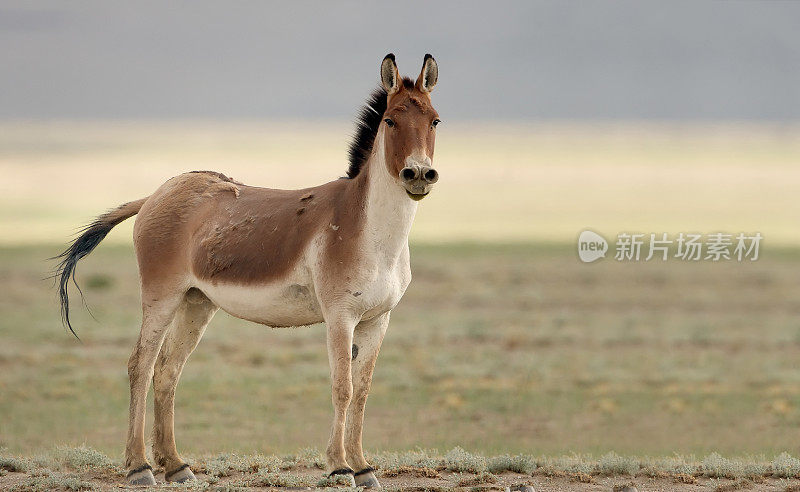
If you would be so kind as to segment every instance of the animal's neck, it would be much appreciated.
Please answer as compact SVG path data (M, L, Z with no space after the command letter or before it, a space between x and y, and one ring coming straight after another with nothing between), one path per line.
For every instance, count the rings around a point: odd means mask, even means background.
M366 215L365 231L367 241L389 259L396 259L408 246L408 238L418 205L416 201L411 200L404 189L388 172L385 160L384 139L384 132L382 129L376 137L371 155L363 170L367 174L363 177L367 180L366 193Z

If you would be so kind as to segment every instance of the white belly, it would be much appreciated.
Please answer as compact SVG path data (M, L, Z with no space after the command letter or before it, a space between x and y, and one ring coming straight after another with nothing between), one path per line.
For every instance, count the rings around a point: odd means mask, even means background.
M324 320L311 270L304 262L299 262L295 269L286 277L264 284L247 286L225 283L211 283L195 278L194 283L208 298L223 310L236 317L273 327L303 326L323 322ZM395 264L382 264L372 261L370 267L362 267L362 274L349 277L347 283L339 279L333 279L333 290L338 293L342 304L338 306L327 306L326 310L335 309L346 309L362 319L369 319L393 309L404 293L411 279L407 247Z
M197 280L197 287L213 302L223 310L236 317L273 327L303 326L323 322L323 317L311 279L294 278L287 280L285 279L263 285L244 286L219 283L215 285Z

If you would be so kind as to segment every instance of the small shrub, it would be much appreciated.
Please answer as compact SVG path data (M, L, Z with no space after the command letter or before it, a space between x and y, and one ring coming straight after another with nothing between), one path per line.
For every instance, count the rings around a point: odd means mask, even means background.
M260 472L256 474L248 476L234 483L235 486L252 487L308 487L316 484L313 480L296 474L283 472Z
M343 475L339 474L330 477L326 476L320 479L316 484L317 487L335 487L341 485L352 486L351 477L348 475Z
M298 454L297 459L300 464L313 467L324 470L326 466L326 458L320 451L315 448L303 448Z
M520 455L513 456L509 455L501 455L489 459L488 466L488 471L492 473L501 473L505 471L510 471L525 474L530 474L534 472L536 468L536 464L532 457L528 456Z
M450 451L445 456L445 463L446 469L453 471L462 472L480 473L488 470L486 460L483 456L471 454L458 446Z
M463 478L464 479L459 480L458 485L460 487L464 487L475 486L483 484L496 483L498 482L498 478L494 474L487 472L483 472L475 476Z
M75 475L49 472L49 471L40 475L28 477L15 485L9 489L12 492L37 492L47 490L63 490L76 491L93 490L96 488L92 483L84 481L79 477Z
M800 478L800 460L791 456L791 455L785 452L775 458L772 463L772 472L773 476L781 478Z
M540 472L547 476L562 476L568 474L578 475L579 474L591 475L596 473L596 467L590 457L584 457L580 455L571 455L552 458L548 457L544 457L537 460L536 464Z
M407 475L430 478L436 478L440 476L439 472L437 470L427 467L421 467L401 466L396 468L386 469L381 472L381 477L394 477L402 475Z
M229 476L232 470L229 461L230 455L222 454L212 458L201 461L198 465L198 470L212 477L224 477Z
M283 462L278 458L274 456L252 455L254 456L242 456L234 454L221 454L213 458L201 460L196 465L198 470L209 475L217 478L230 476L233 472L252 473L263 471L268 472L277 472L283 468Z
M0 456L0 469L7 471L14 472L27 472L31 468L31 464L29 460L21 459L9 456Z
M221 486L217 486L213 488L214 492L249 492L249 488L245 487L230 485L225 485Z
M772 473L772 470L770 464L766 462L762 456L760 459L752 459L742 463L742 470L743 476L752 480L755 479L760 479Z
M704 458L702 465L703 475L712 478L722 478L735 479L739 478L744 474L741 462L736 461L725 458L717 453L712 453Z
M53 455L58 451L45 454L41 454L37 455L30 459L31 465L34 467L42 468L52 470L61 470L63 466L63 461Z
M290 455L284 455L280 457L281 463L281 469L286 470L291 469L299 464L298 457L292 454Z
M92 448L82 446L80 447L62 447L56 448L55 454L56 458L64 464L72 468L79 469L85 468L92 469L106 469L114 466L111 460L104 454Z
M259 455L256 455L245 458L243 462L234 467L238 471L245 471L258 472L263 471L272 472L276 472L281 470L283 466L281 459L273 455L269 456ZM244 466L248 470L238 470Z
M715 492L730 492L738 490L751 488L753 484L750 480L741 478L732 482L720 484L715 487Z
M612 487L612 492L628 492L633 490L637 490L634 481L633 483L632 481L624 484L617 484Z
M441 470L445 469L445 465L442 459L435 457L438 453L434 450L427 450L420 449L412 451L408 451L400 453L394 452L386 452L374 455L369 455L368 460L374 468L382 470L393 469L403 467L425 467L437 470Z
M676 474L674 478L676 483L689 484L693 484L697 483L697 479L694 475L688 474Z
M653 458L649 457L642 460L641 465L641 473L649 477L653 478L682 475L689 476L693 476L697 469L697 465L688 462L686 458L679 456L672 456L670 457L659 457Z
M612 451L600 457L598 464L598 469L601 474L612 475L621 474L630 475L634 475L640 470L639 461L633 458L621 456Z

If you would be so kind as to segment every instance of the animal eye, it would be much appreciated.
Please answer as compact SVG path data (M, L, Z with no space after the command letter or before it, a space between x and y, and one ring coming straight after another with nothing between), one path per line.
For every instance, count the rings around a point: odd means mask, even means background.
M390 127L394 127L395 124L394 121L389 118L387 118L383 121Z
M442 120L436 119L432 121L432 127L437 127L437 126L441 121Z

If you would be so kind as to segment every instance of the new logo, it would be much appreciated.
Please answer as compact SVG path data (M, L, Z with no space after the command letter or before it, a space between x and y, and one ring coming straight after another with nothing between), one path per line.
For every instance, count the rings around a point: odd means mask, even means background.
M600 258L604 257L608 249L608 243L601 235L589 230L585 230L580 233L578 240L578 254L581 261L587 263L593 262Z

